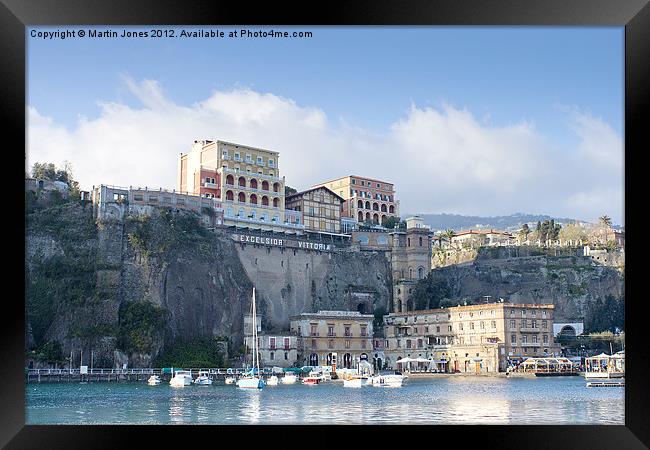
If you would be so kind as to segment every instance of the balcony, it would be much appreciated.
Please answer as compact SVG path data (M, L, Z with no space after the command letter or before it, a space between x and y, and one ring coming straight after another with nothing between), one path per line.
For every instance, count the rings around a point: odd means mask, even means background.
M203 185L204 187L212 189L217 189L219 186L215 183L208 182L204 182Z
M338 335L335 333L328 333L327 336L330 337L335 337Z
M319 336L319 332L310 332L310 336L314 337L318 337Z
M241 157L235 156L234 155L233 160L237 162L241 162L243 161Z
M257 161L257 165L261 167L264 167L265 165L263 161Z
M230 156L226 154L227 155L222 155L222 159L225 160L230 160L231 158Z
M541 343L539 342L531 343L533 342L523 342L519 345L522 347L541 347ZM549 344L544 344L547 345Z
M540 328L526 327L519 327L519 331L523 333L540 333L542 330Z

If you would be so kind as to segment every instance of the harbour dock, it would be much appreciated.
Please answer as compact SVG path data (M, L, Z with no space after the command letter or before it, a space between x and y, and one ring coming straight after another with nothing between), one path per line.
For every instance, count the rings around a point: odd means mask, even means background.
M157 375L164 381L169 381L173 375L170 368L129 368L125 369L113 368L98 368L88 369L82 373L79 368L76 369L25 369L26 383L57 382L107 382L146 381L152 375ZM240 368L188 368L174 367L173 370L191 370L192 374L198 375L200 371L208 373L211 378L216 381L224 381L227 376L241 376L248 369ZM260 369L261 376L268 376L272 375L272 369Z

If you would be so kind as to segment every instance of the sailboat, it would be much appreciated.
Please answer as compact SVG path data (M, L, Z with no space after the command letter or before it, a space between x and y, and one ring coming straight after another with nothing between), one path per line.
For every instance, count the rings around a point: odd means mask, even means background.
M253 330L252 337L253 338L252 353L253 363L250 371L237 381L237 385L239 388L254 389L260 389L264 388L265 384L264 380L259 375L260 372L259 367L259 350L257 340L256 304L255 301L255 289L253 286L252 305L252 326Z

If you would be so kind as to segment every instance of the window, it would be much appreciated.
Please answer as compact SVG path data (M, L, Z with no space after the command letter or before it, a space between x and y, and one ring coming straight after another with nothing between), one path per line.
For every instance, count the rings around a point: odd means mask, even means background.
M284 359L287 360L288 360L288 352L284 352Z
M241 157L239 152L235 152L234 155L234 160L239 161L241 161ZM237 169L240 167L236 166L236 170Z
M450 331L451 333L452 329L452 325L449 325L448 327L448 331Z
M263 158L259 156L257 158L257 163L259 164L263 164Z
M542 322L542 328L545 329L547 328L547 322L548 321L544 320Z
M511 316L514 316L515 312L514 308L513 310L512 308L510 311Z
M461 330L462 332L463 328L463 323L460 323L459 326L459 330Z
M141 194L134 194L134 201L143 201L143 195Z
M514 328L516 327L516 323L515 320L510 320L510 328Z
M517 335L513 334L511 336L511 343L514 344L516 343L516 336Z
M536 320L531 320L531 328L537 328L537 325Z
M474 330L474 323L472 322L470 322L470 330Z
M406 348L409 349L411 348L411 340L408 340L407 338L406 343Z
M315 349L317 348L317 341L314 339L312 339L312 348Z
M436 332L438 332L439 334L440 330L440 326L436 326Z
M544 309L542 312L542 317L545 318L546 318L546 312Z
M361 326L361 336L367 336L367 327L365 326Z
M388 349L389 347L389 341L387 340L385 340L385 348Z
M533 335L532 337L532 341L533 343L537 343L538 336L537 335Z
M400 348L401 348L401 340L398 339L397 342L397 347Z
M491 327L492 329L496 329L496 321L491 321Z
M527 335L523 334L525 335L522 335L522 344L526 344L527 342Z
M328 347L329 349L333 349L334 343L334 341L330 339L329 341L328 339Z
M250 154L246 154L246 162L252 162L252 155Z
M367 342L366 340L362 340L361 343L361 347L362 349L366 349Z
M522 316L525 316L526 314L526 309L522 309Z
M276 341L275 337L270 337L269 340L269 348L271 349L275 349L276 345Z
M346 349L350 349L350 342L352 341L348 340L345 340L345 347Z
M483 321L480 322L480 327L481 329L485 329L485 326Z
M270 360L274 360L274 352L270 352L269 357Z
M543 343L546 344L548 343L548 336L549 335L545 334L543 336Z
M344 328L344 333L346 337L352 336L351 335L350 330L350 326L348 325L347 324Z
M286 337L284 339L284 347L287 351L290 347L290 338Z

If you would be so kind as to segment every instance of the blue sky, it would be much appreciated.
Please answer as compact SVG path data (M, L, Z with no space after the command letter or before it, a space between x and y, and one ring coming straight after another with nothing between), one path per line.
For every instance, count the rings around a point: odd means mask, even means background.
M314 37L301 39L240 38L112 39L77 38L45 40L28 36L28 106L59 133L78 134L85 123L101 121L108 114L103 104L118 104L135 112L149 109L143 102L144 81L154 81L156 93L177 107L193 108L218 92L229 93L244 91L271 95L305 110L315 110L324 115L330 137L336 133L338 143L345 134L349 151L356 151L350 142L369 136L371 140L391 141L397 124L414 118L413 109L440 111L446 120L451 117L445 106L470 113L477 126L489 132L524 125L530 126L542 160L560 158L577 159L578 147L591 154L613 153L602 149L584 150L586 129L575 130L587 123L607 128L607 137L621 138L623 125L624 28L490 27L330 27L275 27L274 29L312 31ZM519 211L529 203L521 197L508 208L496 202L493 208L486 207L482 198L473 208L469 193L441 183L441 188L461 199L456 203L422 205L423 200L402 202L412 212L425 205L428 212L496 214ZM611 207L615 186L622 183L622 173L613 173L602 206L597 204L597 185L591 193L579 192L591 207L572 215L587 220L603 209L619 223L622 219L622 185L619 204ZM551 197L540 205L531 204L526 211L554 214L571 213L570 204L554 208ZM285 171L288 184L308 184L308 180ZM548 162L547 173L559 173L571 167ZM395 174L392 180L409 192L408 181ZM85 168L87 164L70 157L73 167ZM250 135L257 145L266 146L263 137ZM248 137L244 128L235 133L240 140ZM159 185L174 187L175 179L167 179ZM267 141L285 145L277 135ZM443 149L430 150L441 158L445 156ZM175 172L175 156L170 156L168 163ZM226 32L243 27L215 27ZM561 176L567 187L570 174ZM33 155L40 156L37 149L30 144ZM338 175L324 170L321 176ZM343 172L360 172L353 167ZM608 172L594 171L596 177ZM122 27L109 27L121 33ZM188 149L180 148L171 155ZM51 27L38 30L57 30Z

